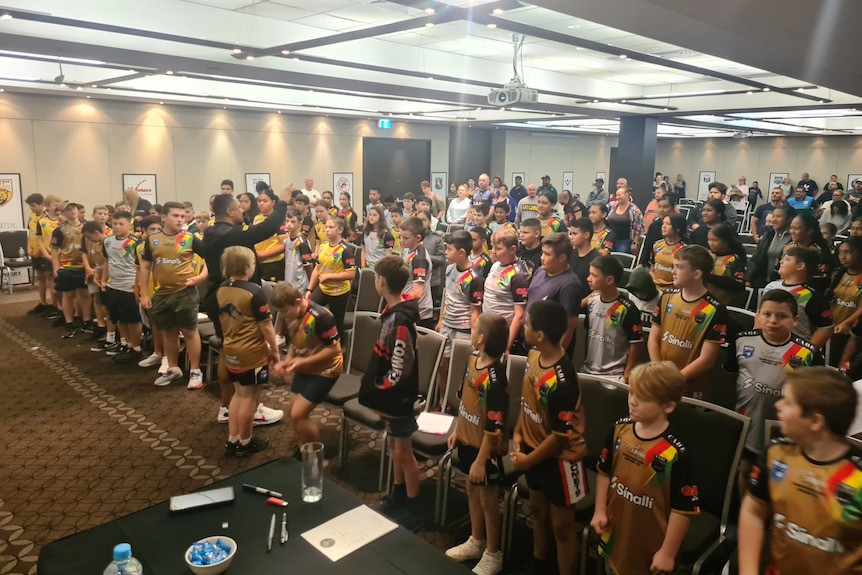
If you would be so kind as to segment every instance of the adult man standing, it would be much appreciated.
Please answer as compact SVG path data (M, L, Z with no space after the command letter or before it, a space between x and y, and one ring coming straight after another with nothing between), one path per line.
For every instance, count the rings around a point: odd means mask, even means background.
M852 207L849 202L844 199L844 191L836 188L834 188L832 192L831 197L828 201L824 201L820 206L820 212L821 216L824 213L829 214L833 203L844 202L848 207L848 213L851 211Z
M609 202L609 196L608 191L604 189L604 182L603 178L597 178L594 185L594 189L590 191L587 197L587 206L594 205L607 205Z
M494 195L490 187L490 177L484 173L479 176L477 186L472 195L472 205L486 204L490 206L492 202Z
M527 187L527 195L519 201L517 208L516 220L515 223L516 227L520 227L520 224L527 219L538 218L538 191L535 184L529 184Z
M521 176L516 176L514 180L514 185L509 191L509 195L514 201L516 205L522 198L526 197L527 192L525 187L523 184Z
M306 177L304 184L305 184L302 193L308 197L310 201L310 205L313 207L322 196L318 190L314 189L314 182L313 177Z
M445 204L440 196L434 193L428 180L423 180L420 184L420 186L423 196L430 200L432 214L439 220L442 221L443 215L445 208Z
M539 194L544 191L548 191L553 192L555 197L559 197L559 194L554 186L550 182L550 175L546 175L542 177L542 185L538 189Z
M800 187L804 189L806 195L810 197L814 197L819 189L817 184L815 180L810 179L809 173L806 172L801 175L801 179L797 185L797 188Z
M767 216L776 208L784 204L784 198L783 191L780 187L776 187L771 190L770 197L770 202L760 205L755 211L752 217L751 226L751 231L754 242L759 244L760 238L767 232L766 223Z
M727 192L727 186L720 182L714 182L710 184L707 200L717 199L722 201L725 205L726 224L735 226L739 216L735 208L727 202L726 196ZM702 205L692 211L689 220L692 230L696 229L703 224L701 216Z
M203 241L204 255L208 270L207 293L204 302L204 308L218 336L222 337L216 293L224 279L221 272L221 255L228 246L244 246L253 250L256 244L278 233L284 223L288 204L294 186L288 186L280 193L280 201L275 206L272 213L262 222L247 228L243 226L242 213L237 200L233 196L223 195L216 197L212 205L216 222L205 230ZM227 365L223 356L219 359L218 374L221 396L221 406L216 420L220 423L228 423L228 407L234 392L233 384L228 379ZM261 402L254 416L254 425L264 425L274 423L282 419L285 412L266 408Z
M853 209L853 218L858 217L862 211L862 186L862 179L853 180L852 189L846 194L844 199L849 202Z
M622 177L621 177L617 179L617 184L616 188L617 190L621 188L628 189L628 183L626 178Z

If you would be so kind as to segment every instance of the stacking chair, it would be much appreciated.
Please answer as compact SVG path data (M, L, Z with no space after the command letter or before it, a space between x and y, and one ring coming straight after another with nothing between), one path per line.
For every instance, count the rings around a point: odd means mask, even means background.
M608 437L616 422L621 418L628 416L628 390L625 385L611 379L585 374L578 374L581 395L586 421L584 436L587 451L584 461L589 495L574 505L577 522L589 524L595 502L595 490L597 475L595 468ZM504 522L507 530L501 532L508 553L511 549L511 543L518 498L529 499L529 488L525 478L522 474L506 495L505 501ZM581 573L586 573L586 553L581 556Z
M730 317L739 327L741 331L748 331L753 330L756 314L748 309L744 309L732 306L727 306L727 310Z
M354 323L354 316L356 312L379 312L381 297L376 293L375 282L375 275L373 270L369 268L359 268L357 278L358 286L357 293L353 302L353 307L349 307L348 311L345 313L344 324L345 331L351 331Z
M31 259L26 255L28 248L27 244L28 230L13 230L0 232L0 280L6 283L9 294L13 294L14 288L12 278L13 270L29 268L32 264ZM31 269L28 273L29 284L33 282L34 274ZM26 256L22 259L18 257L22 248Z
M624 269L632 270L636 263L636 256L629 253L619 252L611 252L610 255L619 261L623 268Z
M689 528L681 547L679 571L695 575L720 571L733 551L726 535L739 461L742 453L750 422L749 418L733 411L705 402L685 397L669 418L674 429L683 440L687 448L698 491L700 514L692 516ZM588 524L584 530L582 540L582 558L586 556L589 541L595 542L595 538L590 538L590 529ZM582 559L582 573L584 568L584 559Z
M426 403L432 399L427 396L436 377L446 337L432 330L417 326L417 370L419 374L419 395ZM356 423L373 430L383 432L380 460L378 486L380 491L384 491L384 484L388 444L384 421L378 412L360 404L358 398L354 398L345 402L343 408L343 428L347 428L350 422ZM348 429L343 429L342 434L342 444L339 449L344 455L342 466L346 465L349 436ZM375 334L374 340L378 339Z

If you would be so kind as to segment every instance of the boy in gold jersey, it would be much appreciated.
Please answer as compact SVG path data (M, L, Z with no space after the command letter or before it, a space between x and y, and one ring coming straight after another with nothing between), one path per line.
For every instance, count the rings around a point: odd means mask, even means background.
M27 313L32 315L41 314L49 310L53 306L47 301L53 283L51 259L43 255L40 243L40 221L46 214L45 198L39 193L29 195L25 200L31 211L27 221L28 238L27 245L27 255L31 258L31 262L39 292L39 303Z
M151 367L159 364L158 374L163 375L167 372L169 365L163 346L164 334L151 319L151 311L140 306L141 296L141 286L140 281L142 273L143 250L149 237L162 231L162 222L160 216L147 216L139 223L142 233L140 241L135 245L137 271L133 288L135 297L138 303L143 326L149 328L153 344L153 353L138 363L139 367ZM147 284L146 292L151 300L155 292L152 273ZM117 343L117 347L123 344L122 340Z
M61 223L60 213L64 202L58 195L47 195L45 199L45 209L43 215L38 221L38 246L42 258L52 265L48 271L52 305L41 315L48 319L54 319L60 317L62 304L60 294L56 290L54 283L53 268L51 251L51 239L54 231Z
M255 270L255 253L245 246L229 246L222 255L220 268L226 279L217 290L218 316L224 338L222 353L226 360L229 379L234 384L235 392L228 407L230 415L228 423L229 435L225 448L225 456L243 457L266 449L270 443L265 437L252 435L254 417L258 407L260 386L268 382L268 368L279 361L279 357L271 315L264 291L260 286L249 281Z
M278 232L261 242L255 244L255 249L259 263L257 267L258 274L261 280L273 282L284 281L285 263L284 265L285 251L284 239L288 233L283 223ZM278 200L273 191L268 188L260 192L257 198L259 212L252 221L255 225L262 222L273 213L275 205Z
M55 282L55 290L61 294L63 315L66 327L62 339L73 338L78 330L73 324L76 309L80 311L84 323L79 329L92 334L90 323L91 316L82 256L83 242L83 225L79 219L78 205L70 202L62 209L66 221L55 229L51 237L52 259Z
M497 487L503 472L501 456L507 449L508 443L504 430L508 400L506 371L501 359L507 348L507 325L504 317L482 313L478 318L471 336L471 344L477 351L468 360L467 369L461 384L459 414L454 432L448 439L449 450L458 449L457 467L468 476L466 484L471 520L471 534L467 541L446 551L446 555L457 561L480 560L473 571L485 575L496 575L502 568L502 554L499 549L501 518L497 497Z
M620 420L609 434L597 467L596 504L591 526L600 537L599 552L615 575L674 572L682 542L688 529L690 516L699 513L697 492L690 456L668 419L682 398L687 383L677 367L668 361L638 365L630 376L629 408L630 417Z
M787 438L774 442L760 463L753 468L750 477L750 491L743 501L739 523L739 575L757 575L760 571L761 556L767 528L771 525L769 575L798 575L820 573L834 575L848 575L862 572L862 453L848 444L845 436L854 418L859 396L848 379L838 371L824 367L806 367L786 374L783 397L776 403L781 432Z
M95 219L85 223L82 229L83 235L83 243L82 258L84 265L86 283L96 317L93 329L93 339L97 339L110 331L115 331L115 325L107 325L107 309L103 300L105 285L102 280L105 261L103 243L105 232L101 223Z
M190 367L188 389L198 389L204 386L200 366L201 342L197 327L197 317L199 305L199 293L197 287L207 280L207 268L205 264L200 274L195 273L194 255L203 256L203 243L193 235L182 230L185 209L179 202L166 202L164 206L163 232L149 236L144 245L140 282L142 308L151 310L151 319L164 333L164 346L169 365L168 371L154 381L154 385L165 386L182 377L182 370L178 367L179 344L179 334L183 333ZM146 290L151 274L154 278L155 293L152 300Z
M330 217L329 210L329 205L325 200L321 200L314 206L314 211L315 221L313 225L314 244L318 247L324 243L327 239L325 231L326 223Z
M340 335L332 313L323 306L303 297L298 288L286 282L276 284L272 302L273 306L288 325L287 341L289 348L287 356L274 367L277 372L294 374L291 389L291 417L299 446L320 440L318 427L310 418L311 413L317 405L325 400L343 370L343 358L340 342ZM317 207L325 200L320 200Z
M560 575L574 575L577 571L578 541L573 504L587 496L586 478L582 459L587 452L584 437L584 414L576 370L560 343L568 327L565 307L553 301L545 300L534 303L527 311L525 339L533 348L529 353L523 383L521 405L522 409L513 437L514 451L511 456L514 469L525 473L530 490L530 504L534 519L533 540L533 556L537 573L552 573L554 569L553 547L556 542L556 562Z
M680 249L674 254L673 269L673 288L665 291L654 311L648 345L650 361L655 362L670 360L679 368L688 383L686 394L695 398L716 402L721 399L729 408L733 407L734 386L731 380L717 384L708 377L718 358L721 344L724 343L727 330L727 309L711 296L704 285L704 280L712 271L714 263L709 251L698 245L689 245ZM727 389L718 388L722 383L726 383Z

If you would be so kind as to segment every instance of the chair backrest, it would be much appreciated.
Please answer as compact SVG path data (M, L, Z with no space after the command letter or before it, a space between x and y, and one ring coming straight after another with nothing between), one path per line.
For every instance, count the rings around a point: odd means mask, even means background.
M369 268L359 268L358 285L358 289L356 299L356 312L379 312L381 299L376 290L375 283L375 274L373 270Z
M691 206L694 204L684 204L680 203L678 206L679 212L682 216L683 215L687 220L689 216L692 208ZM679 201L682 202L683 200Z
M378 337L380 333L381 322L379 313L374 312L356 312L354 318L353 331L346 369L347 373L355 372L364 373L368 366Z
M620 262L624 269L633 269L635 261L635 256L631 254L622 252L611 252L610 255L617 259Z
M722 533L727 524L733 492L736 482L737 470L750 424L749 418L733 411L713 404L689 398L684 398L669 418L674 429L688 449L698 490L700 508L719 519Z
M266 300L272 309L272 303L274 295L274 290L277 283L265 280L262 280L261 283L262 288L265 294ZM278 325L278 316L277 312L272 311L272 318L274 325Z
M527 361L526 356L508 354L507 363L507 372L509 399L506 427L507 432L511 435L514 431L521 409L521 397Z
M20 249L23 249L26 257L28 253L28 248L27 244L28 230L12 230L0 232L0 249L5 259L13 259L19 257Z
M730 316L738 325L742 331L749 331L753 329L756 315L754 312L744 309L732 306L728 306L727 309Z
M571 359L576 370L580 369L584 365L587 348L589 344L589 339L586 328L586 314L578 314L578 324L582 329L575 330L573 351Z
M757 245L752 243L751 244L747 243L743 243L743 247L746 253L749 257L754 255L757 249Z
M458 394L464 379L469 359L473 351L471 343L465 340L451 340L452 346L447 379L446 396L446 405L456 410L459 406L459 401ZM438 402L433 397L435 406Z
M579 373L578 378L581 395L581 399L586 419L584 435L587 452L585 463L588 467L594 466L597 462L604 447L609 434L618 420L629 415L628 404L628 388L620 382L599 376Z
M744 289L746 293L745 309L751 309L752 301L754 297L754 290L752 287L746 286Z
M430 409L432 403L431 399L436 385L436 378L446 339L446 336L432 330L417 325L417 348L418 352L417 365L419 372L419 394L426 397L426 410Z

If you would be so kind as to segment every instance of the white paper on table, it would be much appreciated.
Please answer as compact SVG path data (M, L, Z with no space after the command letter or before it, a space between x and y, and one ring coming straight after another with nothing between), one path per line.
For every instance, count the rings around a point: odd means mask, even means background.
M446 435L449 433L454 417L450 415L428 412L421 412L417 419L417 424L420 431L427 433L438 435Z
M310 544L334 562L388 533L396 529L398 525L365 505L361 505L330 520L302 534L303 538L307 540Z

